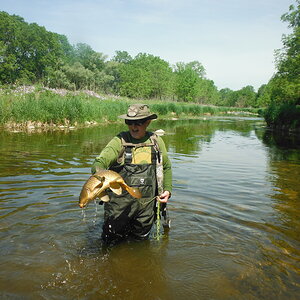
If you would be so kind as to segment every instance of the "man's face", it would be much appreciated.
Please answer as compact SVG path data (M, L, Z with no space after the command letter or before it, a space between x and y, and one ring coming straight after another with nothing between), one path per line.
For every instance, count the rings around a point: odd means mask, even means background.
M137 120L135 121L127 121L126 124L128 125L129 131L132 137L136 139L140 139L144 137L146 133L146 130L151 121L152 120L148 120L142 123L141 121Z

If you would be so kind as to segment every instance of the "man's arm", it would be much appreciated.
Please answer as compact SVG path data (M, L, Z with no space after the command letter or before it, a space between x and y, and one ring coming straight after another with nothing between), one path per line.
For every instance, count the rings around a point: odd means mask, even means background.
M107 169L113 164L117 161L120 152L122 147L120 138L116 137L114 137L105 147L101 152L99 156L95 158L94 162L91 169L92 174L102 169Z

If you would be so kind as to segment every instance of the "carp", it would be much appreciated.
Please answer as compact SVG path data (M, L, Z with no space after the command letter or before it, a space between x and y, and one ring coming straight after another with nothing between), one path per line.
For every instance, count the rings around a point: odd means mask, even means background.
M141 198L142 196L141 192L136 188L131 187L127 185L122 177L116 172L109 170L101 170L92 175L85 183L82 188L79 198L79 205L81 208L86 207L87 203L99 197L103 202L108 202L109 198L106 191L108 188L113 192L118 195L122 195L122 189L126 190L132 197L137 198Z

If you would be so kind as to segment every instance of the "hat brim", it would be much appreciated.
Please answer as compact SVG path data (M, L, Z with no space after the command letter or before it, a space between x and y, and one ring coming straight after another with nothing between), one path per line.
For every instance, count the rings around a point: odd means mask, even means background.
M155 114L151 114L147 116L140 116L130 117L126 114L124 114L117 117L119 117L119 118L127 120L136 120L149 119L151 120L156 119L159 117Z

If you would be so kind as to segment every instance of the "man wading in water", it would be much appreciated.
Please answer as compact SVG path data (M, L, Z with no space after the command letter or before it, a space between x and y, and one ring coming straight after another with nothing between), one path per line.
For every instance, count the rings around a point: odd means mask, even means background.
M112 139L106 146L95 160L92 167L92 174L105 168L118 172L129 186L138 187L142 194L142 199L135 199L126 192L119 195L107 190L110 200L104 204L104 221L102 237L104 241L108 243L120 241L130 237L142 240L148 238L152 226L155 220L155 213L154 211L157 198L162 203L166 204L171 195L172 187L172 175L171 164L167 154L166 148L162 138L151 132L146 131L152 119L157 119L157 115L150 112L148 105L142 104L134 104L129 106L127 114L118 117L124 119L130 131L122 132Z

